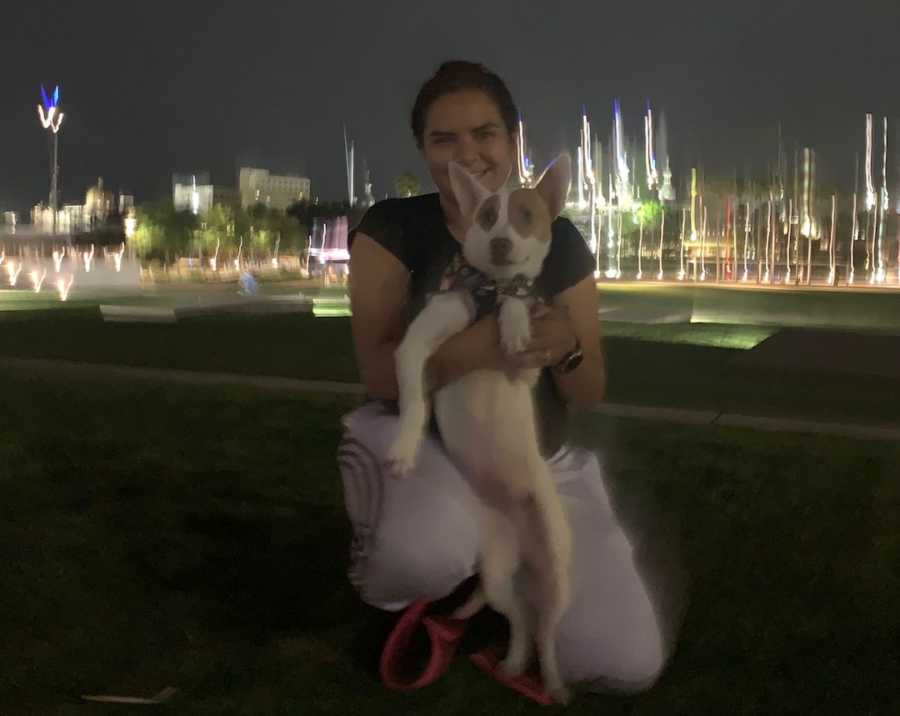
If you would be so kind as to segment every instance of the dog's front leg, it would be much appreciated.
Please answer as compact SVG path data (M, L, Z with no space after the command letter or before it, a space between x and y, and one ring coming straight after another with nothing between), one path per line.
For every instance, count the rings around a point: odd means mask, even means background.
M531 337L531 322L529 306L523 299L509 296L504 298L500 306L498 318L502 345L506 354L512 356L528 347ZM532 369L519 371L510 377L519 379L532 386L536 383L539 376L539 370Z
M427 390L425 384L425 366L428 359L447 338L463 330L471 321L474 315L474 305L469 295L463 292L454 291L435 295L410 325L395 354L397 376L400 419L398 433L388 452L387 462L391 472L395 477L406 477L413 468L428 418Z
M512 355L525 349L531 339L531 330L529 309L525 301L515 297L509 296L503 299L500 306L498 319L502 346L508 355Z

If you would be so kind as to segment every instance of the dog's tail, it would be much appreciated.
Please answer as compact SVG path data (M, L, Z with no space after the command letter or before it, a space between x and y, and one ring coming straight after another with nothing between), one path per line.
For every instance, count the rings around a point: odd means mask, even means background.
M465 603L459 607L451 614L451 618L456 619L469 619L484 608L487 602L482 586L479 584L473 591Z

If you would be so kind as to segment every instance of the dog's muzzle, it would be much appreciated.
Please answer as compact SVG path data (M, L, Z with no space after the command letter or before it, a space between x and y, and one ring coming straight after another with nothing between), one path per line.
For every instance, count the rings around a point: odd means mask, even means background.
M509 256L513 247L511 239L503 237L495 237L490 240L489 245L490 259L492 264L499 266L510 264Z

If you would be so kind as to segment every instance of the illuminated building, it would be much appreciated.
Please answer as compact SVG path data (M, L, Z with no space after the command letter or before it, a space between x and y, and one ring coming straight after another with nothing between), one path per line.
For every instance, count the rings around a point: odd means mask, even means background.
M285 210L295 203L310 198L310 179L295 175L275 175L264 169L248 167L241 167L239 174L239 191L241 206L247 208L257 204L261 204L273 209Z
M200 172L193 174L173 174L173 204L176 211L190 211L196 215L208 211L214 203L214 189L209 180L209 172Z

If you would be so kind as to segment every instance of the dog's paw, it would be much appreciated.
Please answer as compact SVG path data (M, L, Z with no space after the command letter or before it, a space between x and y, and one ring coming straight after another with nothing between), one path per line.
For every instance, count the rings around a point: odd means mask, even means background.
M520 382L532 389L537 383L540 376L540 369L515 369L511 370L508 370L506 374L509 381L514 382Z
M415 465L419 444L419 440L414 433L401 432L396 438L388 451L385 463L390 475L397 479L403 479L410 475Z
M513 355L522 351L526 348L531 340L531 331L530 320L527 312L514 310L509 310L501 313L500 318L500 324L501 344L508 355Z
M506 354L512 356L524 351L527 347L531 339L529 334L504 337L502 339L502 345Z
M529 665L529 660L525 658L517 658L510 655L503 659L497 667L501 674L508 678L514 679L524 674Z
M546 685L546 691L550 698L556 703L562 705L567 705L571 703L572 699L572 691L562 683L557 685Z

